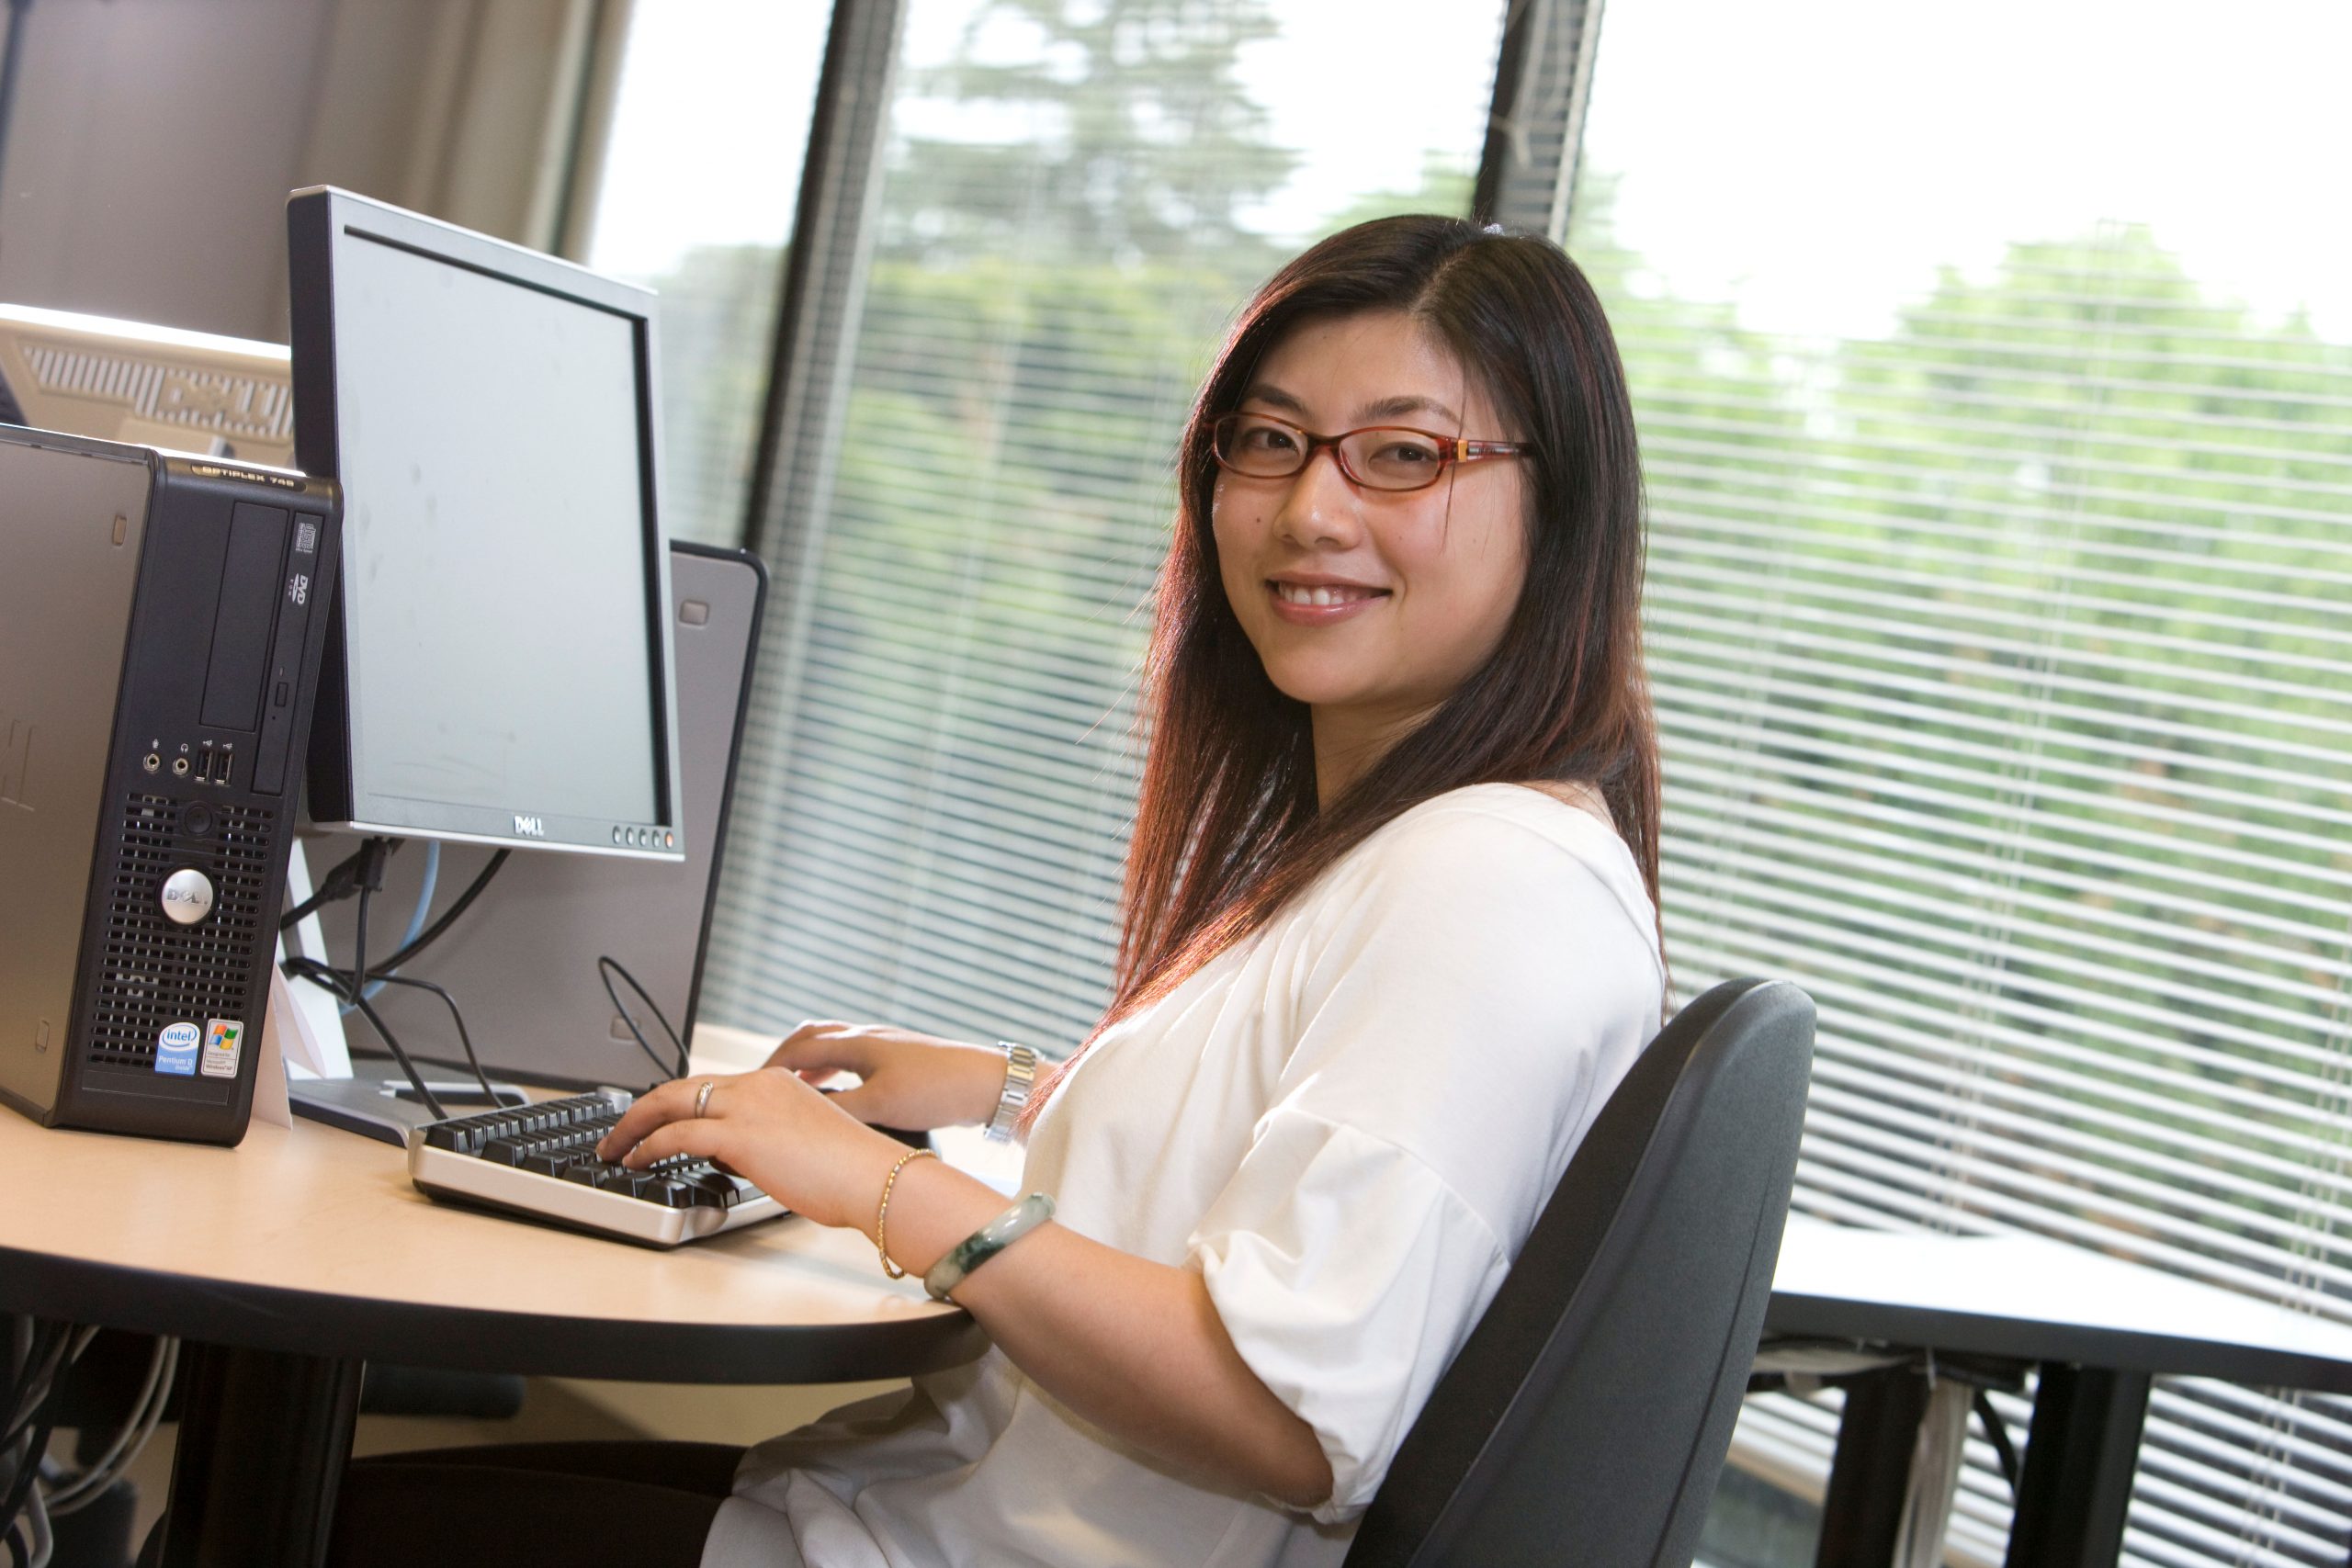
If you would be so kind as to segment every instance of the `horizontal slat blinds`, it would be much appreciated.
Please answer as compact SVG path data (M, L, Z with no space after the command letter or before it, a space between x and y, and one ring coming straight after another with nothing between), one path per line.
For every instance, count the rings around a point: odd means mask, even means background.
M767 1029L823 1016L891 1021L970 1038L1012 1037L1058 1055L1085 1035L1107 998L1119 873L1136 780L1131 689L1148 627L1142 612L1172 515L1170 457L1189 401L1229 314L1285 253L1323 228L1376 211L1466 204L1492 74L1500 0L1447 21L1476 37L1433 50L1376 47L1425 24L1426 11L1402 3L1272 6L1256 0L1113 0L1108 4L910 0L877 186L864 197L874 227L872 264L816 308L857 314L825 491L804 503L782 497L769 558L802 562L797 611L763 660L706 996L709 1015ZM1408 147L1395 127L1422 119L1439 128Z
M1685 994L1735 974L1793 976L1819 999L1822 1027L1797 1206L1864 1226L2044 1233L2312 1313L2352 1322L2352 1055L2345 998L2352 954L2352 352L2298 320L2267 320L2197 282L2145 226L2106 222L2068 239L2011 244L1992 270L1926 279L1882 335L1833 337L1746 331L1730 306L1679 300L1613 234L1608 181L1586 175L1569 243L1612 306L1642 420L1652 520L1647 630L1666 752L1665 893L1668 949ZM2352 1515L2352 1403L2180 1381L2159 1385L2131 1511L2126 1559L2136 1563L2343 1563ZM1822 1474L1835 1402L1754 1401L1741 1427L1740 1461L1768 1474ZM1949 1543L1954 1561L1999 1561L2010 1502L1986 1450L1973 1450ZM1605 48L1592 120L1610 113Z

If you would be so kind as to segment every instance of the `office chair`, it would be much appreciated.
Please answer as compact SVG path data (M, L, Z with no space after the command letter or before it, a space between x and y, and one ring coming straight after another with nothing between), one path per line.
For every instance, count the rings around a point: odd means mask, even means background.
M1748 980L1725 981L1693 1001L1652 1042L1593 1123L1502 1286L1408 1434L1356 1535L1343 1568L1434 1568L1438 1565L1572 1564L1578 1568L1688 1568L1723 1462L1762 1325L1792 1181L1812 1056L1815 1004L1793 984Z

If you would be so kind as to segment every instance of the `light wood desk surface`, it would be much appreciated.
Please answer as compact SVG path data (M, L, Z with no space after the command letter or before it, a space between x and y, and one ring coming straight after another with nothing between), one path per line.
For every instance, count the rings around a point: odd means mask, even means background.
M300 1120L290 1129L256 1122L238 1147L223 1148L41 1128L11 1112L0 1116L0 1308L267 1349L461 1369L640 1380L774 1382L890 1377L960 1363L986 1343L962 1311L928 1301L914 1280L888 1281L863 1236L792 1217L662 1252L434 1202L411 1184L400 1149Z

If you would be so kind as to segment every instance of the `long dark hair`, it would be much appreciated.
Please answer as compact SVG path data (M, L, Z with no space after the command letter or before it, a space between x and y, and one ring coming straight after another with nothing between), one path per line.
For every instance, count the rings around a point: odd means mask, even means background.
M1419 802L1474 783L1552 781L1596 786L1657 900L1660 775L1638 623L1644 565L1642 484L1632 411L1613 337L1589 282L1555 244L1441 216L1400 216L1359 224L1322 241L1276 273L1239 315L1193 406L1178 451L1179 508L1170 551L1159 578L1142 696L1149 743L1126 864L1114 1001L1096 1032L1156 999L1252 931L1365 838ZM1496 651L1427 719L1396 741L1327 808L1318 810L1308 708L1274 687L1224 594L1211 527L1214 420L1233 409L1264 356L1300 323L1374 310L1403 310L1431 329L1485 389L1509 437L1529 443L1526 581Z

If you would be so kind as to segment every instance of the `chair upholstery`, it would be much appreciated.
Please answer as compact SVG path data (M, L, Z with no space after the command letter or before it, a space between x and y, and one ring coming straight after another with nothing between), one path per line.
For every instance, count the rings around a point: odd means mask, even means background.
M1787 983L1736 979L1715 987L1685 1008L1646 1049L1589 1129L1506 1280L1409 1431L1345 1559L1346 1568L1558 1563L1583 1568L1688 1568L1724 1457L1762 1325L1793 1176L1811 1064L1815 1008L1804 991Z

